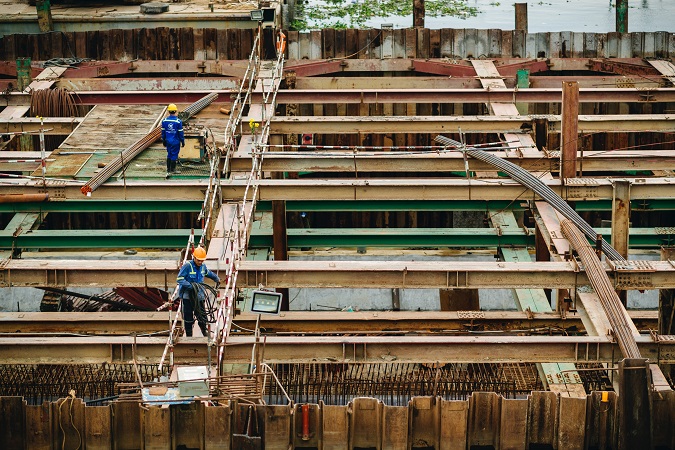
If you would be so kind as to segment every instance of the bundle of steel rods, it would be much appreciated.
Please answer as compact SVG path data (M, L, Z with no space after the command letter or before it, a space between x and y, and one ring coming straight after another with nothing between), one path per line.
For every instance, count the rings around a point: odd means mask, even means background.
M434 139L443 145L456 147L459 150L464 151L467 155L492 165L506 173L512 178L537 194L565 217L574 223L587 237L593 241L597 239L598 233L566 202L551 189L540 180L524 169L512 163L485 151L469 147L465 147L462 143L443 136L438 136ZM603 240L601 242L602 250L608 259L615 261L625 261L625 258L618 253L607 241Z
M161 127L156 127L145 136L121 152L120 157L115 159L109 163L99 172L95 175L80 189L84 195L88 195L96 189L126 165L142 151L160 138L161 134ZM180 115L186 120L194 115L210 104L217 98L218 94L211 93L187 107Z
M200 111L217 99L218 95L217 93L210 93L186 108L182 111L178 115L181 120L185 121L191 118L192 116Z
M604 268L598 258L594 249L575 225L570 220L562 220L560 229L565 237L576 251L584 265L585 270L592 286L596 293L612 327L615 336L622 353L627 358L641 358L640 352L628 322L625 310Z

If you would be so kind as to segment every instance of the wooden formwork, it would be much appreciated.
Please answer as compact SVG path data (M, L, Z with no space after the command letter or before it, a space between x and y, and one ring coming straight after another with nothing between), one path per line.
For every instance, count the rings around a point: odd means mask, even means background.
M475 392L466 400L445 400L439 397L413 397L406 406L389 406L374 398L356 397L348 405L311 404L303 410L302 405L256 405L240 402L226 402L218 406L202 402L165 406L151 406L130 402L113 403L109 406L86 406L81 399L70 398L31 407L20 397L0 397L0 446L7 449L92 448L134 449L141 448L237 448L240 442L261 441L265 449L313 448L334 449L374 448L380 449L432 448L439 450L475 448L514 449L541 448L568 449L617 448L618 422L618 396L613 392L594 392L584 398L561 397L551 392L533 392L525 399L506 399L494 393ZM653 448L674 448L675 391L651 393Z

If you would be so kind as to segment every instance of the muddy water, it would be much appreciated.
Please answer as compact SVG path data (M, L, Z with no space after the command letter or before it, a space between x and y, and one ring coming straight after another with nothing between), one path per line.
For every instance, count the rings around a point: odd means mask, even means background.
M615 1L605 0L528 0L528 32L562 31L589 32L608 32L615 31ZM426 17L425 27L434 29L443 28L513 29L515 23L514 0L468 0L467 4L480 10L476 16L467 18L447 17ZM629 0L628 21L628 31L662 31L675 32L675 0ZM396 28L409 28L412 24L412 17L389 16L370 19L366 23L366 27L378 28L384 23L391 23ZM361 0L344 0L352 2ZM515 0L521 3L525 0ZM317 0L310 0L310 4Z

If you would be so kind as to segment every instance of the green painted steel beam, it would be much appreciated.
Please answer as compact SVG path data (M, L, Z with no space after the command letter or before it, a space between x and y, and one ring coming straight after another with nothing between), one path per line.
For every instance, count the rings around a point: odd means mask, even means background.
M0 231L0 248L6 249L17 248L43 248L47 249L68 248L80 249L97 248L181 248L185 246L192 230L186 229L173 229L169 230L159 229L129 229L125 230L37 230L22 233L14 237L10 231ZM201 236L201 230L195 230L195 237L197 241Z
M508 201L488 201L454 200L449 201L435 200L418 200L411 201L403 200L399 201L379 200L347 201L343 200L307 201L294 201L286 201L286 210L290 212L341 212L394 211L484 211L490 209L526 210L526 203L519 201L514 202ZM257 211L271 211L271 201L259 201L256 207Z
M417 200L413 201L401 200L378 200L350 201L346 200L302 201L286 201L286 209L290 212L342 212L391 211L483 211L492 210L510 210L514 211L527 209L525 201L504 201L494 200L490 201L472 200ZM631 200L631 210L636 211L668 211L675 210L675 199L653 199L649 200ZM587 201L576 201L575 209L580 212L589 211L611 211L611 201L605 200L591 200ZM257 211L271 211L271 201L259 201L256 207Z
M527 235L521 228L510 230L501 228L501 235L496 228L392 228L384 229L346 228L342 229L326 228L314 228L310 229L289 229L287 235L288 247L377 247L418 248L455 247L459 248L530 247L534 245L534 230L529 228ZM629 242L630 248L659 248L663 245L675 245L675 228L630 228ZM265 248L272 247L272 228L252 228L249 243L250 248ZM596 228L597 232L609 240L611 233L610 228Z
M435 228L359 229L355 228L343 229L289 229L287 236L288 247L396 247L401 248L434 247L495 247L503 245L534 246L534 231L530 230L529 236L521 230L505 231L501 236L495 228ZM252 228L248 247L272 247L272 229L268 228L257 229Z
M199 212L202 205L202 201L186 200L95 200L78 200L58 201L15 203L0 203L0 212L67 212L78 213L101 212Z

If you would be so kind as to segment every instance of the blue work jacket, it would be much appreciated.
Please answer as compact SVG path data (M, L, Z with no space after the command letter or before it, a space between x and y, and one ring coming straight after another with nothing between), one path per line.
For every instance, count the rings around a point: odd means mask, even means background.
M183 125L181 119L174 115L170 115L162 121L162 140L166 145L169 159L177 160L181 144L184 144L184 138Z
M220 281L218 276L213 272L208 269L204 263L199 267L191 260L184 264L179 272L177 279L177 283L179 286L179 297L182 298L187 288L191 287L191 283L203 283L205 277L208 277L217 283Z

